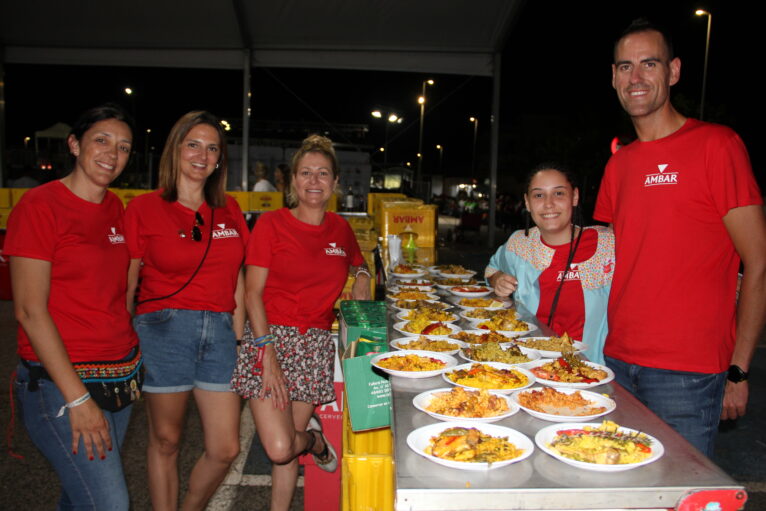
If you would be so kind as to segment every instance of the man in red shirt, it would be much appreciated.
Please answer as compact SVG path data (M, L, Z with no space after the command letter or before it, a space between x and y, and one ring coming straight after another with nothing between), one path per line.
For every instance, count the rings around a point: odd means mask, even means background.
M616 372L618 381L700 450L711 456L719 418L732 419L744 414L748 397L747 371L766 316L766 228L760 191L755 181L744 144L730 128L686 118L673 108L669 98L670 87L679 81L681 65L665 32L643 20L635 21L615 44L612 82L622 106L631 117L639 139L614 154L607 165L594 216L614 226L616 242L616 268L608 307L609 331L604 351L608 365ZM745 265L738 305L735 298L740 258Z

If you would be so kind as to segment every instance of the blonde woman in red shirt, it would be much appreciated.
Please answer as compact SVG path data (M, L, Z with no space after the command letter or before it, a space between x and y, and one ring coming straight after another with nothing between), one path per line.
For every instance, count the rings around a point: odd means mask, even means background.
M337 158L330 139L313 134L305 140L292 159L292 194L296 206L264 214L255 225L246 258L246 302L253 336L243 343L232 383L236 392L248 399L261 442L273 464L271 510L288 510L296 484L299 454L311 453L320 468L331 472L337 468L337 455L322 433L318 417L312 414L317 404L335 401L333 377L335 350L330 331L334 317L333 306L343 288L349 273L356 278L352 290L353 299L370 299L370 276L351 228L343 218L325 210L338 182Z

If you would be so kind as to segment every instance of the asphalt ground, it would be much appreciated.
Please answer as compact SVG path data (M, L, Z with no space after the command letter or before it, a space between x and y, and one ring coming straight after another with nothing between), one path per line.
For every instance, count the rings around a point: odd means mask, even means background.
M748 510L766 510L766 381L766 339L761 340L751 370L751 398L747 416L721 426L714 461L735 479L747 487L749 496ZM7 453L8 441L0 458L0 510L54 510L60 491L57 476L29 439L22 425L17 420L11 429L13 452L24 457L20 459ZM208 509L213 510L254 510L267 509L270 490L269 467L260 450L247 410L243 415L241 438L242 453ZM144 403L140 401L135 405L122 454L133 510L150 510L145 462L147 427ZM447 245L444 241L456 226L456 220L441 218L440 226L439 262L459 264L476 269L482 269L496 248L487 246L487 231L462 233L456 242ZM9 430L11 411L8 389L11 375L18 361L15 354L16 330L11 301L0 301L0 371L5 391L0 394L0 427L4 433ZM183 444L179 457L181 492L185 491L186 482L193 465L202 452L202 430L192 401L188 414ZM299 510L304 508L302 487L298 487L291 509ZM498 246L510 233L499 231L495 234Z

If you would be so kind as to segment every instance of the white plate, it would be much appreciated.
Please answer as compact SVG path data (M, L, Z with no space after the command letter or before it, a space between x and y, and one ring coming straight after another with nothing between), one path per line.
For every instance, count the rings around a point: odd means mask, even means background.
M431 293L425 293L427 301L428 300L439 301L439 296L435 294ZM393 296L394 292L393 294L387 294L386 296L388 300L394 302L401 299Z
M467 321L473 325L476 325L481 322L482 322L487 320L491 318L475 318L468 315L471 312L477 308L473 308L471 309L464 309L459 313L460 317ZM514 311L514 319L520 319L520 316L518 312ZM501 308L496 310L502 310Z
M534 445L530 439L516 430L494 424L481 423L466 421L451 421L427 425L412 431L407 437L407 445L416 453L434 462L447 467L463 470L482 471L503 467L524 460L534 452ZM424 452L432 437L437 436L445 430L454 427L475 428L486 434L498 437L505 437L518 448L524 451L518 458L493 463L480 463L460 462L443 459L429 455Z
M436 303L440 303L444 305L443 310L449 309L451 308L450 304L446 304L437 300L424 300L428 302L436 304ZM399 311L409 311L414 309L409 309L400 307L395 305L396 301L398 301L399 300L394 300L391 306L393 308ZM413 300L406 300L409 301L415 301Z
M535 376L528 370L518 366L494 362L476 362L498 369L503 369L516 371L527 377L528 381L525 385L509 389L486 389L504 394L509 394L522 389L529 387L535 383ZM472 390L481 390L479 388L460 384L452 381L447 377L447 369L442 374L443 379L448 383L455 386L460 386ZM449 369L449 372L453 372L461 369L466 370L471 368L475 363L467 363L465 364L457 365Z
M509 337L518 337L526 335L537 328L534 324L527 322L523 322L527 328L526 330L492 330L480 327L479 325L483 322L489 320L485 320L477 323L475 327L476 330L493 331Z
M435 288L431 286L409 286L405 284L399 284L387 288L387 293L391 294L400 292L405 291L416 291L423 292L429 294L435 294Z
M583 462L564 457L550 449L548 446L557 435L557 431L569 429L581 429L585 426L599 427L601 423L565 423L561 424L554 424L539 430L535 437L535 442L543 451L557 459L567 464L575 467L593 471L606 472L618 472L633 469L656 461L664 455L664 446L654 437L647 435L648 439L652 441L651 446L652 452L649 458L637 463L609 465ZM624 427L620 427L618 431L626 433L636 433L636 430Z
M420 287L425 286L430 287L434 285L433 281L427 278L425 279L396 279L389 283L393 286L409 286Z
M405 336L419 335L419 333L406 331L403 328L405 324L409 323L409 321L400 321L393 325L394 330L398 331ZM429 334L429 337L439 338L444 339L448 338L448 336L461 331L461 328L451 323L442 323L451 330L451 334L441 335L435 335Z
M484 297L489 295L495 291L491 287L483 285L476 285L474 286L456 286L448 288L448 291L454 295L460 297L475 298L479 298ZM473 292L463 291L459 291L456 289L471 288L473 287L476 288L482 288L486 291L477 291Z
M425 276L427 272L424 270L420 270L414 273L402 273L390 272L390 275L400 279L415 279L420 278Z
M599 382L585 383L564 382L548 380L540 377L536 377L538 382L544 385L556 387L580 389L587 389L611 382L615 377L614 372L606 366L587 361L583 362L591 367L605 371L608 376ZM527 367L530 371L535 368L539 367L548 363L552 363L554 361L550 359L542 359L530 364Z
M544 358L558 358L562 356L562 352L558 351L542 350L530 347L524 346L527 349L539 352ZM579 341L574 341L573 345L575 353L579 353L587 349L589 347L587 345ZM520 337L517 341L523 342L527 340L550 339L550 337ZM520 348L523 345L519 344Z
M494 332L507 339L507 341L499 343L501 347L507 347L508 345L513 343L514 339L513 337L508 335L501 332ZM470 330L462 330L468 334L483 335L487 334L491 331L483 329L474 329ZM467 343L470 344L482 344L480 343Z
M410 321L406 317L411 311L400 311L394 316L400 321ZM448 313L452 315L452 319L445 320L441 320L441 322L446 323L454 323L460 319L458 315L453 313ZM432 321L435 322L440 322L438 321Z
M510 307L511 303L495 298L493 298L496 302L500 302L500 305L495 306L491 307L478 307L468 306L460 304L461 297L453 296L447 297L447 301L458 307L463 310L471 310L481 308L485 308L489 310L498 310ZM477 298L475 297L467 297L470 298Z
M439 353L410 350L398 350L400 351L389 352L374 356L370 361L372 365L390 375L400 377L413 379L426 378L436 376L440 374L445 370L455 366L458 361L452 356ZM403 356L410 354L439 360L445 363L444 367L439 369L428 371L402 371L387 369L378 365L381 360L394 356Z
M526 351L522 349L522 353L527 356L530 360L528 362L524 362L515 364L509 364L509 365L526 368L534 362L540 359L541 357L539 353L532 351ZM474 360L468 357L462 349L459 352L459 357L469 362L484 363L481 361ZM507 348L506 343L499 344L503 349ZM480 346L478 345L467 345L472 347L475 346Z
M556 388L557 391L566 394L572 394L576 392L580 392L582 397L592 402L594 406L606 407L606 411L600 413L588 415L571 415L546 413L537 411L523 406L520 401L520 394L529 393L536 391L541 391L542 387L534 387L515 392L511 397L514 403L534 417L544 420L554 422L587 422L612 412L616 409L616 402L609 397L597 393L584 390L569 388Z
M451 288L451 287L455 287L455 284L441 284L436 281L434 281L434 285L439 288L443 290L447 290ZM464 281L460 284L457 285L459 286L470 285L477 285L475 284L469 284L471 278L467 278L462 280Z
M444 415L429 411L427 408L436 393L446 392L450 392L454 387L430 390L419 394L413 398L413 405L419 410L441 421L453 421L457 420L484 423L496 422L509 417L517 413L520 408L517 404L512 401L510 396L504 395L498 392L490 391L490 393L501 399L505 400L508 406L508 411L500 415L487 417L476 417L472 418Z
M453 339L445 339L438 337L423 336L430 340L439 341L443 341L445 340L451 343L459 346L459 348L451 351L440 351L440 352L428 350L409 350L412 351L421 351L429 353L441 353L449 355L456 355L462 348L467 346L467 344L461 341ZM418 340L420 336L413 336L411 337L403 337L391 341L390 345L397 350L408 350L410 349L401 347L401 345L406 344L415 340Z
M439 271L438 275L443 278L467 278L465 279L473 278L477 272L472 270L467 270L468 273L450 273Z

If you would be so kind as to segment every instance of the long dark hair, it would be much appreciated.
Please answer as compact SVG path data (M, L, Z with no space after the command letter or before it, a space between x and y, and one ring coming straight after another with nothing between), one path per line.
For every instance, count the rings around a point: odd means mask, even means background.
M220 156L216 168L206 181L204 187L204 194L205 200L211 208L224 207L226 202L225 196L228 156L225 134L218 118L206 111L192 111L181 117L176 123L171 130L162 153L159 169L159 187L163 190L161 195L164 200L172 202L177 200L177 181L179 173L179 160L182 142L191 129L200 124L205 124L214 128L218 132L220 148Z
M584 223L581 205L583 197L579 197L578 203L572 207L572 226L569 247L569 251L561 281L557 289L552 302L547 325L552 326L559 299L566 277L566 273L570 267L580 243L584 229ZM536 166L527 176L525 184L525 195L529 194L529 188L534 177L539 173L543 171L553 170L563 175L574 191L579 189L577 185L577 179L574 173L565 166L559 163L553 162L545 162ZM525 220L525 235L529 237L529 230L531 219L530 212L525 208L524 212ZM579 233L575 236L578 226L580 227Z

